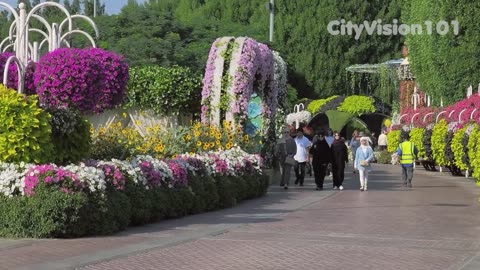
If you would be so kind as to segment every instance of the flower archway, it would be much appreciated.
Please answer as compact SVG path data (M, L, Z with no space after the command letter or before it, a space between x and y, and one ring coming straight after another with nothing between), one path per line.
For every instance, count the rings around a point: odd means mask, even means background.
M278 122L276 118L278 118L277 111L283 119L289 106L287 103L286 64L277 53L273 51L266 45L247 37L225 37L216 39L210 50L203 82L201 119L204 124L220 125L222 120L227 120L233 124L242 125L249 135L260 135L264 144L261 152L266 153L272 149L275 141L275 128Z

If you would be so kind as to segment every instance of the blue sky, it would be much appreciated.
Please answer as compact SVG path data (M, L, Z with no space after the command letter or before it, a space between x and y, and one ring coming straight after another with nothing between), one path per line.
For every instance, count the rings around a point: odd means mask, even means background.
M101 0L103 4L104 2L106 7L106 12L109 14L115 14L119 13L121 8L129 1L127 0ZM17 0L0 0L0 2L5 2L15 7ZM146 1L144 0L137 0L138 3L142 3ZM44 2L46 1L41 1Z

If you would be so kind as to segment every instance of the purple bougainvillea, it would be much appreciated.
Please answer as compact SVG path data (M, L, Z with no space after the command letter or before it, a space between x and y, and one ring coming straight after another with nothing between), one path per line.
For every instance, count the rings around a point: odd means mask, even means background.
M34 76L34 81L36 89L42 103L52 107L67 106L76 108L85 113L100 113L107 109L113 108L122 103L126 94L126 87L128 80L128 66L121 56L111 52L96 48L80 49L60 48L43 56L38 63L36 69Z

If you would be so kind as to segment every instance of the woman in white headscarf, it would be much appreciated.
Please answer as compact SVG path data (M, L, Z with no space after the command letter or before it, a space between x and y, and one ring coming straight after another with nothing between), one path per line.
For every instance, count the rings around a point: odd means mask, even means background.
M360 191L367 191L368 174L371 169L371 165L370 163L373 159L373 149L369 146L369 137L361 137L360 140L361 145L358 148L355 154L355 159L354 168L359 171L360 187Z

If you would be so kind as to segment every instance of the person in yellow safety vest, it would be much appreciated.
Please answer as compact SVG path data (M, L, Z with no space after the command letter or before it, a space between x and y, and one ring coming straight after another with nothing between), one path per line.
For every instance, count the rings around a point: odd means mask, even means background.
M407 133L403 142L398 146L397 153L400 158L400 162L402 169L403 184L402 187L407 187L412 188L412 183L414 163L418 153L417 149L413 142L409 141L410 137Z

